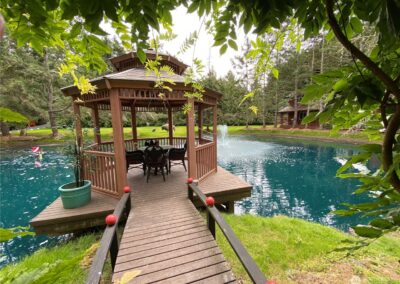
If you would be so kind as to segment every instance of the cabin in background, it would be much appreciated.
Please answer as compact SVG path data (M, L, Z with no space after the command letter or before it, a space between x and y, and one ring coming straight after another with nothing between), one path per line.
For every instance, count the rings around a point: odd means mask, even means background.
M288 100L288 106L283 108L278 111L280 119L279 122L281 128L293 128L293 123L295 111L295 101L292 97L292 99ZM300 103L300 101L303 95L299 93L298 97L297 108L298 115L297 113L297 119L296 128L305 128L306 125L302 123L303 118L307 116L307 113L318 112L320 107L313 105L308 106ZM314 129L320 128L320 124L318 120L316 120L307 124L307 128Z

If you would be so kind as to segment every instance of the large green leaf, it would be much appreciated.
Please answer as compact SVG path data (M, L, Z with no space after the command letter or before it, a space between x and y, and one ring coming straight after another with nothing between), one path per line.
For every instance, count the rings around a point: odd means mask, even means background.
M382 230L369 226L362 225L358 225L353 227L352 227L357 235L368 238L376 238L382 235Z
M394 225L393 223L385 219L373 219L369 224L374 227L382 229L389 229L393 227Z

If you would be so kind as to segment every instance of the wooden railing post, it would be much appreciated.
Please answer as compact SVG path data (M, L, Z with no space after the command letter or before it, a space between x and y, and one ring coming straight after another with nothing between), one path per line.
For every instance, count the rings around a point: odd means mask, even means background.
M263 284L267 283L267 279L252 258L235 234L232 229L224 219L221 214L215 206L208 206L206 201L206 197L204 193L199 189L197 185L192 183L193 184L188 184L189 188L195 193L198 198L206 208L207 212L207 224L210 231L214 238L216 238L215 229L215 223L217 223L221 230L221 231L229 243L239 259L253 283L259 284Z
M119 242L117 232L118 226L118 222L114 224L106 227L101 240L100 245L96 252L96 254L93 259L86 282L86 284L96 284L100 283L103 269L109 252L113 272L116 264L119 247ZM125 210L131 207L131 202L130 193L124 193L124 194L116 206L113 213L117 218L119 220Z
M189 184L188 186L188 197L191 202L193 202L194 201L193 190L190 186Z
M116 264L116 262L119 249L119 241L118 239L117 230L114 230L114 231L111 243L109 253L110 251L110 256L112 268L113 272Z
M209 210L207 210L207 224L210 231L214 238L215 239L216 239L215 222L215 220L211 214Z

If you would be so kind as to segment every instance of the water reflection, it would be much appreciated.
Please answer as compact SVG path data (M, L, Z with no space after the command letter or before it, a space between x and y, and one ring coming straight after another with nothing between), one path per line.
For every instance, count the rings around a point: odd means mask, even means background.
M340 166L337 157L344 159L354 154L356 149L351 147L347 148L334 146L327 144L314 145L310 144L299 144L294 141L258 140L254 138L234 138L218 148L218 157L220 165L253 185L252 196L236 203L235 210L239 213L249 213L264 216L270 216L281 214L297 217L346 230L350 226L364 221L355 216L349 217L341 217L330 214L331 211L336 209L344 202L356 202L366 201L367 197L363 197L351 195L352 190L357 186L356 181L339 179L335 177L336 171Z

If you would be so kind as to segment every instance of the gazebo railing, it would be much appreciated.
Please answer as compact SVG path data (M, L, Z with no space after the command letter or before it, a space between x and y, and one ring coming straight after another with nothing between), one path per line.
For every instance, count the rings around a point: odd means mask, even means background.
M195 147L196 159L197 177L200 181L206 177L210 174L216 172L217 168L216 161L217 157L216 156L216 143L212 142L210 142L205 144L199 145Z
M161 147L167 145L171 145L170 139L167 137L163 137L161 138L140 138L136 140L132 139L125 140L125 147L127 151L133 151L135 148L135 142L137 148L144 147L147 140L151 140L158 141L158 142ZM187 140L186 137L173 137L172 140L172 146L176 147L177 148L183 148Z
M119 196L117 188L116 177L115 158L115 154L111 152L94 151L88 150L84 150L84 178L92 182L92 189L107 194L114 196Z
M114 196L119 196L120 194L117 189L116 172L115 162L114 143L110 141L99 143L88 146L84 152L84 173L85 179L91 180L93 190ZM216 143L207 139L196 139L195 153L196 157L196 173L197 179L202 180L217 170ZM167 137L161 138L141 138L136 140L132 139L125 140L125 145L126 151L131 151L145 146L145 142L150 139L158 141L160 146L171 145L171 140ZM178 148L183 148L187 140L187 137L172 137L172 146Z

